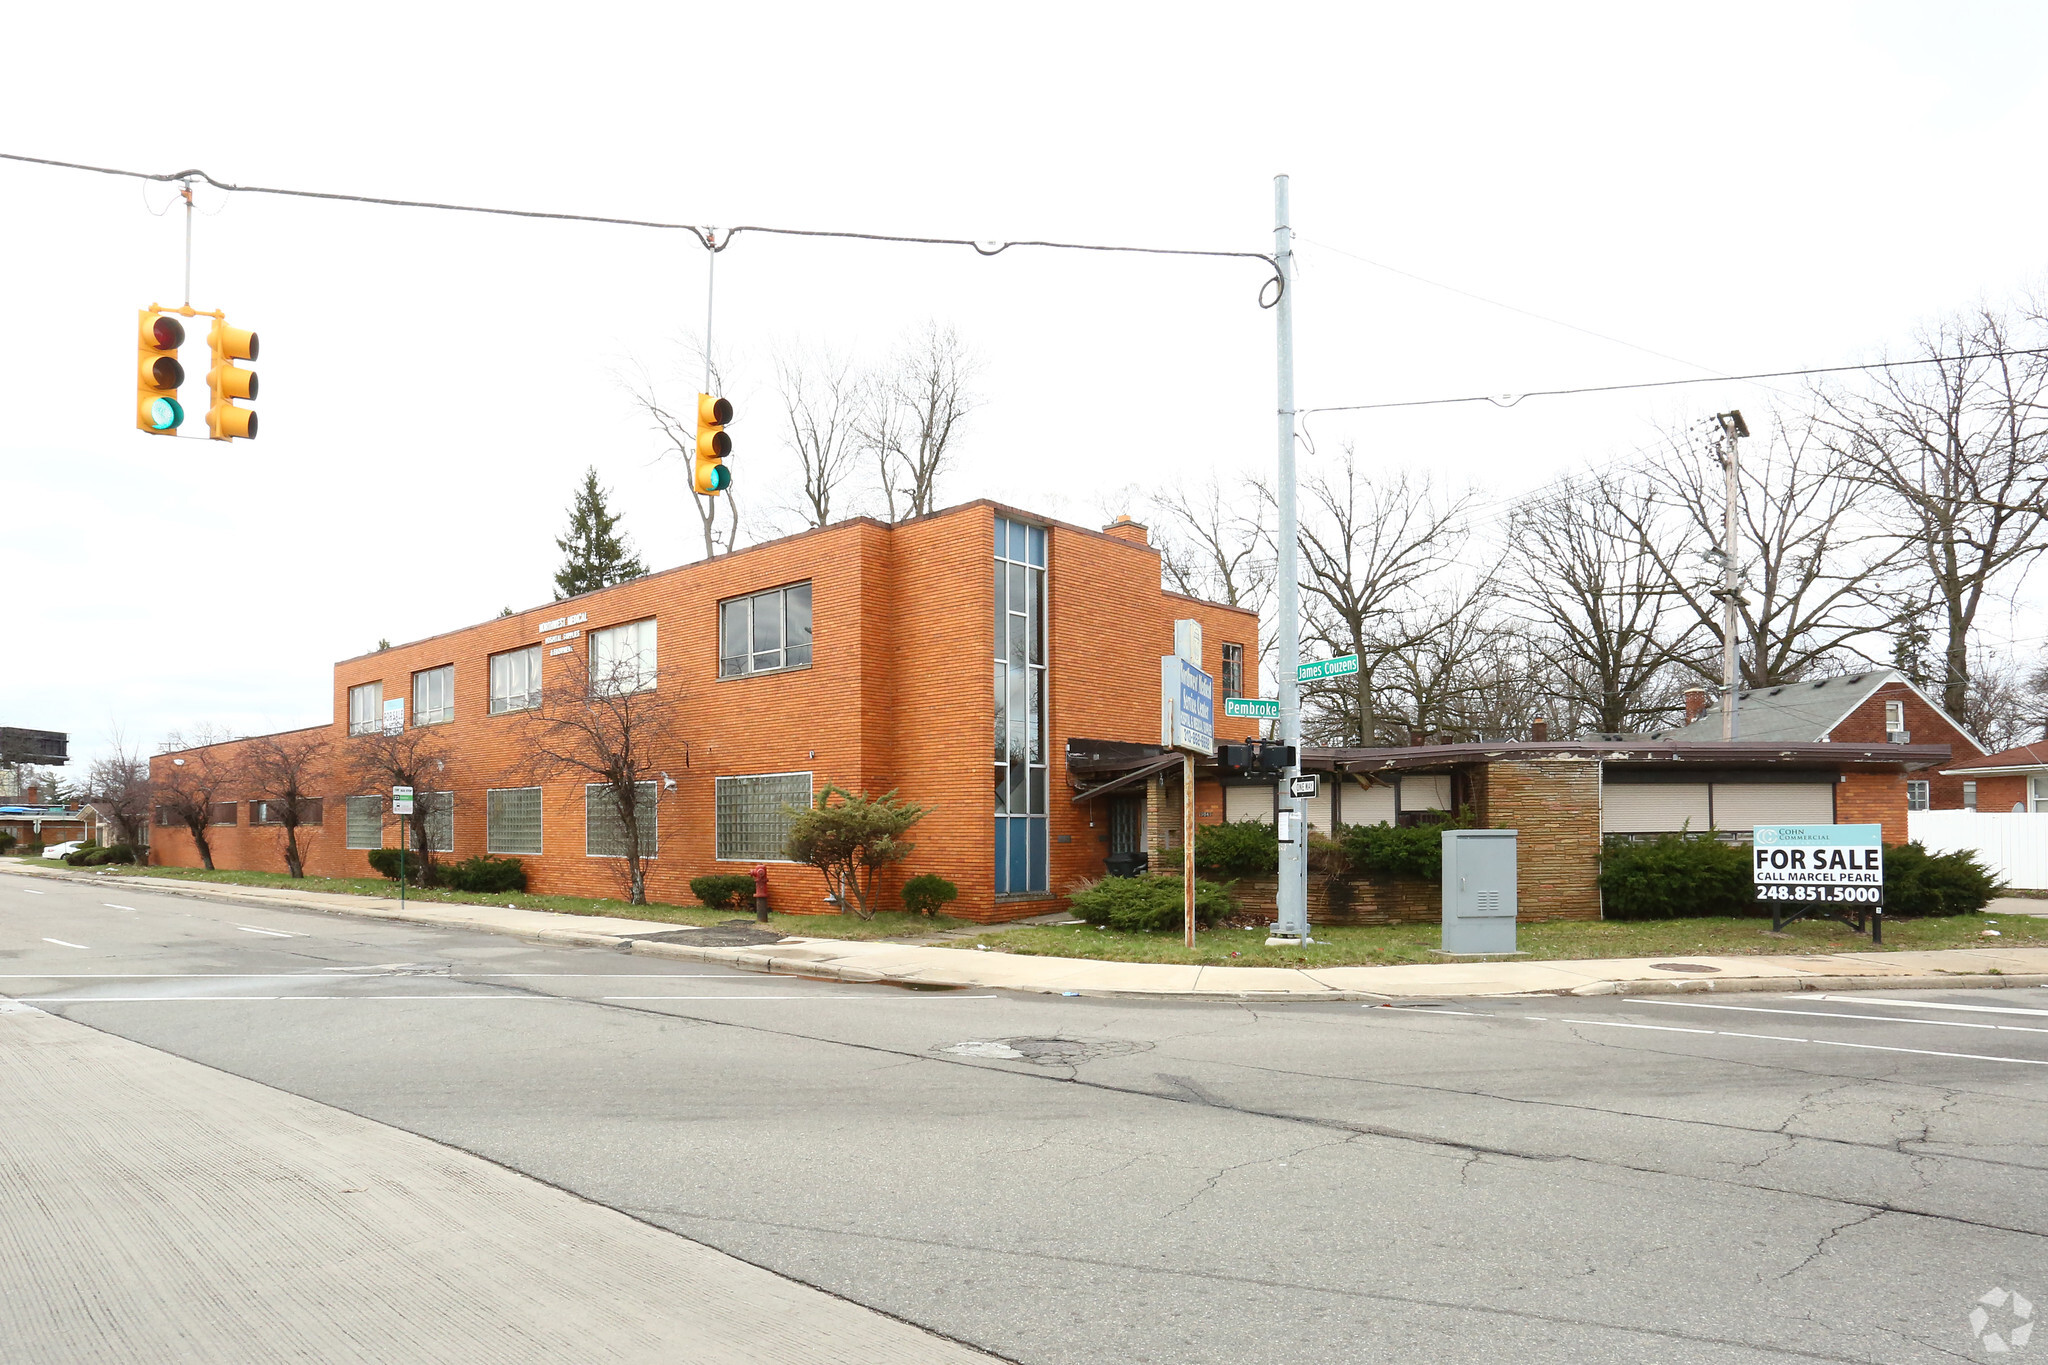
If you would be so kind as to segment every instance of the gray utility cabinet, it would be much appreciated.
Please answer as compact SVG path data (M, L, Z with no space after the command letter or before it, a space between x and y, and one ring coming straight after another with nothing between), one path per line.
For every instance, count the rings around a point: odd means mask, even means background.
M1517 882L1517 830L1462 829L1442 831L1442 950L1460 954L1507 954L1516 952Z

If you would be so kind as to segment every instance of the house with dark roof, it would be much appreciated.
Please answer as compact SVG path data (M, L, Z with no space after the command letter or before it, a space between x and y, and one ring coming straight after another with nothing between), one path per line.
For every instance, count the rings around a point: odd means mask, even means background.
M1906 781L1908 809L1966 809L1965 778L1951 771L1957 764L1986 757L1986 747L1941 709L1937 703L1895 668L1872 668L1861 672L1741 691L1737 698L1737 742L1893 744L1915 747L1947 746L1952 756L1949 765L1920 771ZM1693 688L1686 691L1686 724L1654 737L1678 741L1709 742L1722 740L1722 716L1707 688Z
M2019 746L1993 754L1961 760L1941 769L1941 774L1962 784L1964 796L1963 808L1991 813L2025 812L2048 813L2048 737L2039 742Z

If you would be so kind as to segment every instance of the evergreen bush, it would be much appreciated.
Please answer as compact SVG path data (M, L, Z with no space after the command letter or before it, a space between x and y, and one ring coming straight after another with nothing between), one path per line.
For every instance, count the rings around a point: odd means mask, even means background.
M750 908L754 892L754 881L751 875L727 873L700 876L690 880L689 887L700 903L708 908L730 910Z
M368 851L368 860L372 868L386 878L394 881L398 880L401 850L397 848L377 848ZM419 886L421 878L421 861L416 853L406 850L404 868L407 883Z
M88 859L95 853L99 851L100 846L91 841L86 841L78 848L70 853L63 855L63 860L67 865L78 866L85 865Z
M1971 850L1930 855L1920 843L1887 846L1884 851L1884 907L1886 916L1901 917L1943 916L1977 912L2004 888Z
M477 855L463 861L440 865L437 869L437 879L440 885L459 891L493 893L513 891L522 892L527 889L527 875L520 860L516 858ZM414 860L408 859L409 872Z
M1069 900L1074 914L1088 923L1122 931L1181 931L1184 926L1184 892L1181 877L1154 874L1134 877L1108 877L1074 892ZM1231 912L1232 904L1222 885L1197 879L1195 913L1198 926L1209 927Z
M1277 830L1271 822L1247 819L1197 827L1195 838L1195 864L1198 875L1232 878L1273 876L1277 874L1278 858Z
M946 878L928 873L911 878L904 885L902 895L906 911L922 914L937 914L943 906L955 900L958 894L958 887Z
M1427 822L1405 827L1386 823L1343 827L1338 838L1352 870L1360 873L1438 881L1442 879L1442 830L1477 828L1476 818L1468 806L1435 822Z
M124 843L94 849L80 864L86 866L98 866L110 864L133 864L137 862L136 850L131 846Z
M1757 912L1752 883L1750 851L1746 846L1724 843L1710 836L1667 834L1646 843L1611 837L1604 842L1599 881L1605 919L1630 920L1739 915Z

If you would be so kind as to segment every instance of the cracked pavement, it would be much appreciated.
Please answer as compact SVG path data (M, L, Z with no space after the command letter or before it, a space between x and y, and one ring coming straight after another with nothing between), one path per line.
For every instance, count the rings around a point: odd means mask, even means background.
M0 879L0 992L98 1029L477 1154L723 1251L1014 1360L1029 1362L1529 1361L1930 1361L1972 1357L1966 1314L1992 1284L2048 1299L2047 1017L1886 1008L1902 998L2048 1011L2048 990L1863 995L1848 1004L1750 993L1740 1003L1527 997L1446 1006L1139 1001L929 992L755 975L470 933L214 904L122 888L126 913L101 906L91 886L14 897ZM958 1043L1055 1038L1145 1045L1060 1065L938 1051ZM260 939L236 930L237 919L301 936ZM432 962L434 976L368 969Z

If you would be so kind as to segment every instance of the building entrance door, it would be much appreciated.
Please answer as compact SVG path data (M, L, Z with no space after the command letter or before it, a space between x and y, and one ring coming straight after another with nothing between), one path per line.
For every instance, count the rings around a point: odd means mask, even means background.
M1109 815L1110 855L1142 852L1144 848L1145 801L1143 797L1117 797L1111 801Z

